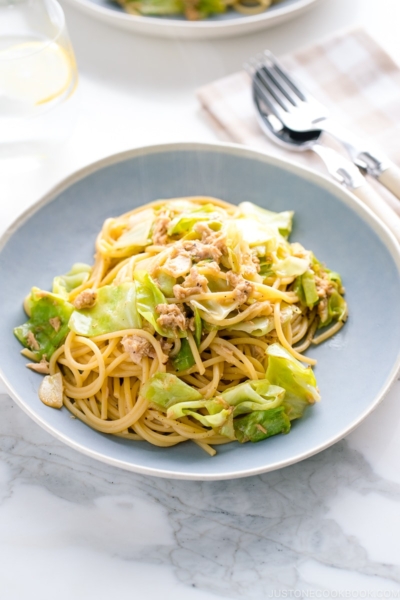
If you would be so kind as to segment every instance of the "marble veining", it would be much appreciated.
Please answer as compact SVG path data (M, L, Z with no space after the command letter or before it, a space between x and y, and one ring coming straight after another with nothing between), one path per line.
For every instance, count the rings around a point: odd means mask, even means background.
M372 552L359 530L352 531L351 513L346 522L346 506L357 513L357 502L362 512L367 502L373 501L373 511L390 502L393 507L400 501L400 484L377 475L361 453L344 440L322 453L291 467L252 478L219 482L188 482L145 477L113 468L81 455L54 439L30 420L6 395L1 395L0 411L0 545L3 557L0 569L6 576L6 587L11 585L11 565L17 556L28 563L39 553L43 558L68 556L69 566L75 571L80 564L83 576L87 562L91 573L94 565L106 563L110 578L118 575L119 570L128 566L146 582L147 598L156 597L156 589L163 590L163 598L213 598L250 599L267 598L277 591L314 589L319 590L339 589L342 581L358 582L359 589L400 590L400 571L398 541L390 542L390 531L384 532L382 543L387 543L386 553ZM101 599L104 591L104 575L92 585L98 586ZM18 598L9 586L3 598ZM152 583L151 591L147 587L149 579Z

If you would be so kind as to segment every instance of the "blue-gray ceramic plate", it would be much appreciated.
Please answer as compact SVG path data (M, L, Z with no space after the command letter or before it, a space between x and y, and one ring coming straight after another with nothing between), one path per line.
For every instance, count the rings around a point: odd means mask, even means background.
M130 14L123 10L116 0L68 0L69 3L90 16L120 28L140 34L177 39L207 39L234 36L252 32L279 24L298 15L315 4L318 0L282 0L265 11L255 15L245 15L233 10L229 10L225 13L196 21L190 21L183 17L173 15L161 17L153 16L138 16Z
M23 215L7 232L0 243L0 304L2 312L0 327L0 357L1 375L15 401L39 424L55 436L83 453L116 466L146 474L187 479L222 479L251 475L283 467L317 453L342 438L353 429L376 407L395 378L400 362L400 312L397 307L400 296L400 250L393 237L360 202L324 177L279 159L231 145L175 144L131 151L105 159L74 175ZM315 370L323 401L308 410L304 418L295 422L289 435L277 436L256 444L233 443L218 447L218 454L212 458L194 444L189 443L166 449L104 435L71 418L69 411L49 409L36 396L41 376L25 368L26 359L20 355L20 346L11 329L25 320L21 302L33 285L49 290L54 275L68 271L73 262L92 262L95 237L104 220L156 199L205 194L236 203L247 200L276 211L295 210L295 222L291 240L297 240L343 277L350 316L342 330L326 343L310 349L309 354L319 360Z

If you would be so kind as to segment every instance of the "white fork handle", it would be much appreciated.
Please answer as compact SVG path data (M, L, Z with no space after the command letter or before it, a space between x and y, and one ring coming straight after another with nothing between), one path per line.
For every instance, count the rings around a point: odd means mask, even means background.
M386 202L367 183L366 183L358 187L350 190L355 195L367 206L371 209L374 214L389 228L396 238L399 243L400 241L400 218Z
M312 145L312 149L323 161L332 177L344 185L351 192L355 195L392 231L398 242L400 242L400 218L378 193L369 185L356 166L332 149L324 146L318 143Z
M390 166L381 173L377 178L379 182L391 192L400 200L400 170L397 166L390 162Z

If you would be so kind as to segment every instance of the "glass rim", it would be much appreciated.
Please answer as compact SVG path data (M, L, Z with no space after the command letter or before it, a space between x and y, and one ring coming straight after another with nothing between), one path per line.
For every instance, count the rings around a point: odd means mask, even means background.
M66 31L66 23L64 11L57 0L42 0L45 6L49 4L53 5L60 18L60 22L55 24L57 28L55 35L51 38L47 39L41 46L40 48L22 56L6 57L1 56L6 50L0 52L0 62L13 61L13 60L17 61L42 52L52 44L56 43L64 31ZM0 0L0 11L4 9L8 10L9 8L13 9L18 7L18 5L28 4L28 0L18 0L15 2L4 1ZM47 10L48 18L50 19L48 8Z

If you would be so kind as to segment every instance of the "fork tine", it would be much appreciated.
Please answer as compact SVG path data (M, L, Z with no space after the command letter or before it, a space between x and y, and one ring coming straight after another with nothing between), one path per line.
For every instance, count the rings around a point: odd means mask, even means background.
M282 79L286 84L297 96L301 100L305 102L315 101L313 97L308 94L293 78L277 59L271 51L265 49L264 54L276 72Z
M253 88L253 92L261 98L269 111L273 114L280 120L282 120L287 112L276 99L273 93L271 93L267 85L259 78L260 67L262 67L262 63L257 58L253 57L244 66L246 70L252 79Z
M281 121L282 121L287 113L280 105L266 87L255 74L253 77L253 92L259 97L260 97L270 112L274 115Z
M260 61L258 57L251 59L253 70L253 81L257 81L260 92L264 97L268 97L269 103L273 108L275 114L281 119L283 118L285 114L289 113L293 105L288 101L286 97L276 85L268 70L264 69L264 63Z
M283 92L279 85L277 85L274 78L269 71L262 62L258 62L255 77L258 78L261 83L266 89L268 92L281 107L285 112L289 112L293 104L289 99Z
M272 83L279 92L290 104L289 106L296 108L302 100L297 93L293 91L292 87L288 85L286 79L282 76L280 72L270 60L265 56L263 60L263 70L265 74L267 74Z
M274 77L278 78L283 92L290 99L294 102L294 109L298 107L307 105L309 109L313 109L316 120L326 117L328 112L326 107L324 106L316 99L300 84L296 80L270 51L264 50L265 62L269 63L269 69Z

